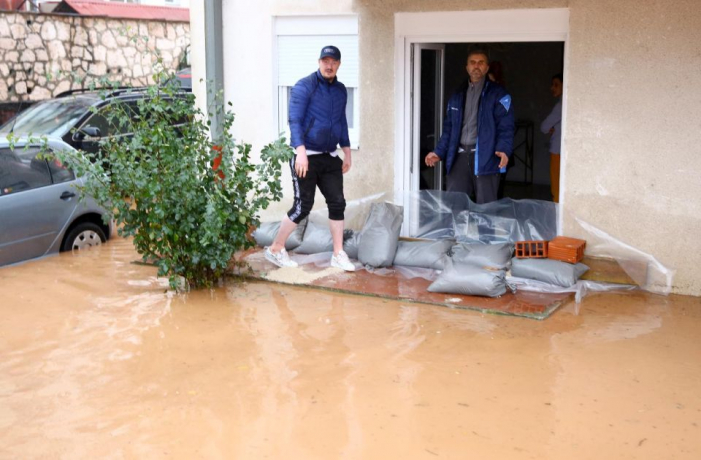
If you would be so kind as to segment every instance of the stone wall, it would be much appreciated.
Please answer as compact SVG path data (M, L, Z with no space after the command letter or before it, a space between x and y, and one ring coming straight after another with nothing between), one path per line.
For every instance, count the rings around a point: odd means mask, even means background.
M36 101L51 98L65 91L85 87L104 76L125 86L141 86L151 83L157 58L155 53L159 52L165 67L176 69L189 44L189 23L157 21L142 21L26 13L0 12L0 102Z

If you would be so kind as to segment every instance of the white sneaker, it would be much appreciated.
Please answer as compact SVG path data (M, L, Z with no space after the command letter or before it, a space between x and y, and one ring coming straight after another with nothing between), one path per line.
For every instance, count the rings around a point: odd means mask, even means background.
M337 255L333 255L331 259L331 267L343 269L345 271L355 271L355 267L351 261L349 260L348 256L344 251L340 251Z
M280 252L276 253L272 252L269 247L266 247L265 252L265 257L266 259L279 267L298 267L297 263L291 260L285 248L282 248Z

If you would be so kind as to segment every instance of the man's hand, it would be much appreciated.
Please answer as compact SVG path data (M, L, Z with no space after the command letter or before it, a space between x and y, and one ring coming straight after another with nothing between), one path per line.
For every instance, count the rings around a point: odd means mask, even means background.
M497 151L495 154L496 156L500 157L500 162L498 168L502 168L506 167L509 161L508 155L506 153Z
M432 167L438 162L441 160L439 156L434 152L430 152L425 158L425 163L427 166Z
M296 148L296 155L294 168L296 173L298 177L303 178L305 177L308 170L308 159L305 146L301 145Z
M342 173L344 174L346 173L350 170L352 165L351 152L350 148L346 147L343 147L342 149L344 153L342 169Z

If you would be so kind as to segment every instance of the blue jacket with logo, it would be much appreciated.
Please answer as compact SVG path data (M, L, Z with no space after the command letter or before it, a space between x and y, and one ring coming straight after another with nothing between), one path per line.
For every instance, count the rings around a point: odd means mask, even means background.
M323 152L334 152L339 144L342 148L350 146L346 115L347 89L336 77L331 84L321 76L320 70L301 79L296 83L291 92L288 117L291 134L291 146L295 148L302 144L308 149Z
M511 97L503 87L486 79L483 88L479 104L477 126L477 137L475 157L475 175L487 175L505 172L506 168L498 168L500 158L494 154L497 150L503 152L510 157L513 151L513 143L515 128L513 109L511 105ZM449 100L440 140L434 152L442 159L446 161L447 173L451 171L459 148L462 128L465 102L468 79Z

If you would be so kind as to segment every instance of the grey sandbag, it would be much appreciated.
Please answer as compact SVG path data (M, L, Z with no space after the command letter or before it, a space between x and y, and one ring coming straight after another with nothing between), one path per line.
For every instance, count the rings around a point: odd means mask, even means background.
M582 263L575 264L549 259L522 259L514 258L512 261L511 274L516 277L532 279L564 287L569 287L575 284L580 277L590 268Z
M252 235L258 245L262 247L271 246L279 230L281 222L277 222L267 222L263 223L254 231ZM286 250L290 251L298 247L302 242L307 224L307 217L301 221L287 239L285 246Z
M437 240L435 241L399 241L394 261L394 265L399 266L410 266L443 270L448 257L447 255L454 243L450 240Z
M349 230L345 230L344 235L343 250L347 254L349 258L358 260L358 249L360 238L360 233Z
M385 267L393 264L397 248L399 235L403 219L403 207L388 203L373 203L368 217L362 230L358 250L358 260L364 265L375 267Z
M514 246L510 243L486 244L471 244L457 243L452 248L452 259L455 264L466 265L471 265L479 267L487 267L501 269L507 268L510 264L513 253Z
M280 222L265 222L261 223L259 227L254 231L252 235L258 245L262 247L270 246L273 242L276 235L279 230Z
M310 221L307 225L302 242L295 250L296 253L305 254L313 254L333 251L333 242L329 227L325 225L320 225Z
M470 265L456 265L449 260L440 276L428 287L428 292L494 297L503 295L506 291L505 270L489 270Z

